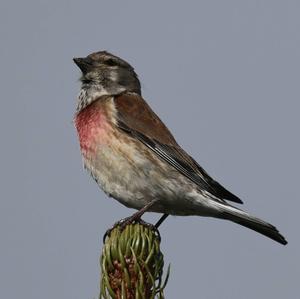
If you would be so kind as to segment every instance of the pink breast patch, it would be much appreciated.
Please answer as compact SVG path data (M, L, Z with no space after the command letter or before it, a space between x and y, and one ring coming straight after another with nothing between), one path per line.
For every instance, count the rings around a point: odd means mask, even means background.
M80 146L81 150L83 154L91 154L95 153L97 146L106 143L107 137L111 127L110 123L108 121L107 116L103 108L98 105L92 104L84 109L76 115L75 120L75 125L77 129L79 138Z

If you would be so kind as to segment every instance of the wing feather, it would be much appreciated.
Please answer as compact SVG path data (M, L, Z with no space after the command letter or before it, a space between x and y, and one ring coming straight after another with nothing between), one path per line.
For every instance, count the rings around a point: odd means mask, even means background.
M118 112L118 124L119 128L141 142L174 168L193 182L203 191L205 191L211 194L222 202L226 199L238 203L243 203L240 199L211 178L200 165L179 146L169 130L141 97L135 94L124 94L122 95L116 96L114 101Z

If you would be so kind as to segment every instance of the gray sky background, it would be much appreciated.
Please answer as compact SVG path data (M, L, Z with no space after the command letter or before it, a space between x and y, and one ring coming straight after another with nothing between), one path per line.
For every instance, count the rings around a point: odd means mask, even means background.
M244 209L276 225L289 241L288 246L284 247L249 230L224 221L194 217L172 217L161 226L162 246L167 263L171 263L171 276L166 291L166 298L244 299L261 298L296 298L299 293L300 261L299 181L300 41L300 1L129 1L33 1L2 1L0 5L0 71L1 93L0 128L1 132L0 265L0 297L7 299L97 298L99 291L99 268L98 261L103 234L115 221L134 212L105 196L83 170L76 133L72 121L79 84L79 71L71 60L75 56L84 56L96 50L108 50L127 60L134 66L142 81L144 97L170 128L181 145L214 177L245 201ZM155 222L159 215L146 215L147 220Z

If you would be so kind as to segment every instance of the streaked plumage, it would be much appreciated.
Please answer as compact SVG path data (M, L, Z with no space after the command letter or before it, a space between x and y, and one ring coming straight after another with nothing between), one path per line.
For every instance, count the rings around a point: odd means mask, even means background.
M280 235L275 227L228 204L226 200L238 203L243 203L239 198L227 190L209 176L194 159L187 154L178 144L168 129L141 96L140 83L134 69L125 61L105 51L91 54L85 58L73 59L82 71L82 88L78 101L75 123L77 129L85 167L103 190L107 194L130 208L140 209L154 199L158 200L148 211L177 215L195 215L208 216L230 220L259 232L281 243L286 244L284 237Z

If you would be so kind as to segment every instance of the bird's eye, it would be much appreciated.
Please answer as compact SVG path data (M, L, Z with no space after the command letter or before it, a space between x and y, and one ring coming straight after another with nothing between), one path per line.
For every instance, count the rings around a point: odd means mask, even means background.
M92 80L85 78L83 78L81 79L82 83L87 84L91 83L92 81Z
M114 60L110 58L111 59L108 59L104 62L108 65L111 66L115 66L116 64Z

